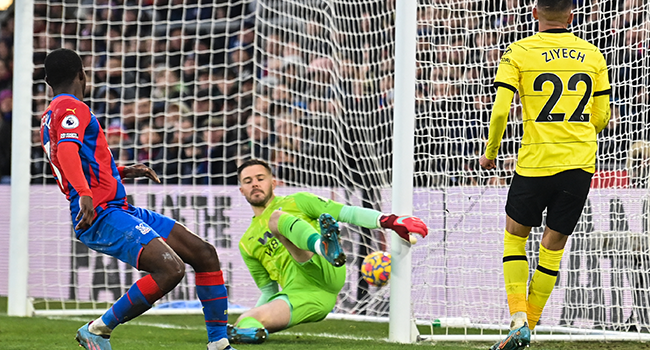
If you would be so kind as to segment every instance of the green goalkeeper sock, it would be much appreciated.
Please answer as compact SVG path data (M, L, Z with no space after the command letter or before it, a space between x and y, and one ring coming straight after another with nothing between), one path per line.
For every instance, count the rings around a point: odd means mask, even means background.
M244 317L238 322L236 326L239 328L264 328L264 326L261 322L256 319L252 317Z
M286 213L284 213L279 217L278 224L278 228L279 232L300 249L310 251L317 254L319 253L316 248L316 244L320 238L320 234L316 230L316 229L307 222L301 219Z

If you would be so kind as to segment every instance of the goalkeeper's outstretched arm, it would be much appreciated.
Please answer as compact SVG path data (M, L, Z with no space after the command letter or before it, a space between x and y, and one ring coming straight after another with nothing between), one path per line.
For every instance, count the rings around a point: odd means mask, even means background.
M425 223L420 219L416 217L408 215L404 216L398 216L394 214L385 215L378 211L371 209L353 206L344 206L341 210L338 219L340 221L371 229L380 228L386 228L391 229L397 233L404 240L413 244L418 240L410 235L412 233L417 234L424 238L428 233L428 229Z
M391 229L397 233L402 239L413 244L418 241L409 234L413 233L425 237L428 233L428 229L425 223L419 218L412 216L398 216L394 214L385 215L378 211L371 209L354 206L349 206L305 192L293 194L298 206L304 213L313 218L317 218L323 213L327 213L333 216L336 220L347 223L370 229L385 228Z

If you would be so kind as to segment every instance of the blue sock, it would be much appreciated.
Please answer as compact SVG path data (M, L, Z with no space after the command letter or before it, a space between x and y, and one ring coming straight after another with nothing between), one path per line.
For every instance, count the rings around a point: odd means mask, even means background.
M215 272L197 272L195 275L197 296L198 296L202 304L209 342L217 341L227 337L227 333L226 329L228 318L228 308L227 291L224 284L222 272L218 271Z

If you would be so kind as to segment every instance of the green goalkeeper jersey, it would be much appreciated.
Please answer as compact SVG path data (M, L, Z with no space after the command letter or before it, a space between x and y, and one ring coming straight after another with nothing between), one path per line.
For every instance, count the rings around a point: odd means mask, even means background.
M266 286L274 281L278 283L283 289L293 276L286 273L288 264L292 263L293 258L289 252L271 232L267 225L271 215L274 211L279 210L304 220L312 225L319 232L318 218L322 213L327 213L338 220L343 204L305 192L300 192L286 196L276 196L260 216L252 218L251 224L240 240L239 247L242 257L248 268L256 284L260 288Z

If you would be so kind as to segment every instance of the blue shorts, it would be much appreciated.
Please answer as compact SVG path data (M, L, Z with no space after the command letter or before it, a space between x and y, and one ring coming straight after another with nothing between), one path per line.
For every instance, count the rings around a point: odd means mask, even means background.
M78 239L88 247L96 251L109 255L138 268L138 259L144 245L148 244L154 238L161 237L166 240L175 224L175 220L149 210L128 205L128 209L117 207L109 207L100 213L91 227L81 233Z

